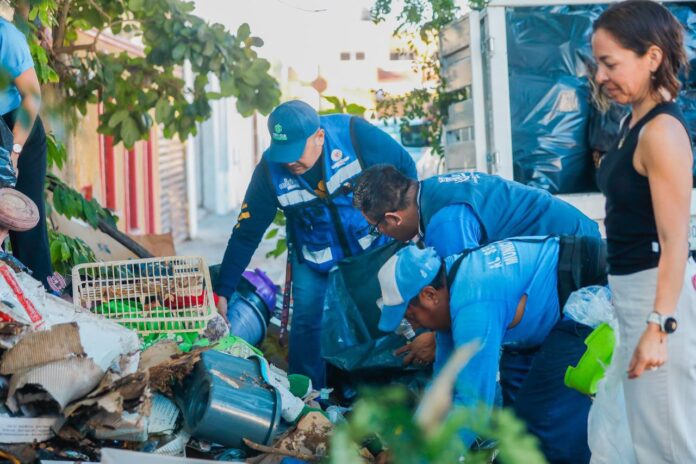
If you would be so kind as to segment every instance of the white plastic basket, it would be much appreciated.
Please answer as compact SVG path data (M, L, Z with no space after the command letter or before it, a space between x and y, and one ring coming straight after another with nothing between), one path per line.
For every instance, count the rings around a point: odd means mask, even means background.
M165 257L112 262L80 264L74 267L72 273L73 299L75 306L85 308L136 331L141 335L181 332L203 332L208 322L216 313L208 267L203 257Z

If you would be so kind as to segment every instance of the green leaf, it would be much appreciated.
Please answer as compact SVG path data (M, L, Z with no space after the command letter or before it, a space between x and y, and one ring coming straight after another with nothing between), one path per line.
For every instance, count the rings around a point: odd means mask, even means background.
M133 118L129 116L123 122L121 128L120 136L123 141L124 145L128 148L132 148L136 141L139 140L141 135L138 129L137 123Z
M125 119L129 116L129 112L124 109L114 112L108 122L108 126L111 128L115 128L118 125Z
M175 46L172 52L172 56L174 60L179 61L183 59L185 55L187 50L187 46L183 43L179 43L179 44Z
M246 23L242 23L239 27L237 31L237 39L241 42L245 41L250 35L250 26Z
M145 5L145 0L129 0L128 5L129 8L135 12L138 12L143 10Z

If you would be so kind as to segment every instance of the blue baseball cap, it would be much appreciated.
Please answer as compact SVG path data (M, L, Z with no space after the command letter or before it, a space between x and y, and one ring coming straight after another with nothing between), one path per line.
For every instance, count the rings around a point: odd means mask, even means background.
M320 127L320 121L317 112L307 103L297 100L293 100L279 105L273 110L268 119L268 128L271 138L271 143L265 155L269 161L279 163L292 163L301 158L308 138L314 134Z
M396 330L405 315L409 302L419 294L421 290L433 281L438 274L441 264L441 260L433 248L421 249L414 245L410 245L401 249L384 264L378 273L378 278L380 285L382 296L377 303L382 310L378 328L383 331L390 332Z

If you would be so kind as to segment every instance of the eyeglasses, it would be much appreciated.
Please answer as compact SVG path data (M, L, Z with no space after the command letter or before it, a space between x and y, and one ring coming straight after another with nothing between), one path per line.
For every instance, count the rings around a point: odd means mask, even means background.
M380 224L385 220L386 215L384 215L374 224L369 224L369 228L368 230L369 234L375 237L377 237L381 235L381 233L379 229Z

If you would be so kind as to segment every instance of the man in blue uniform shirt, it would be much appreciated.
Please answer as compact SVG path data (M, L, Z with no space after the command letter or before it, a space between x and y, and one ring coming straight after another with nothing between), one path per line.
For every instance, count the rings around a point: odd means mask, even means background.
M404 317L415 326L436 330L437 348L434 369L436 375L455 349L477 339L481 347L457 376L454 392L455 405L474 407L482 404L489 412L494 403L499 355L502 346L514 346L535 353L531 369L524 380L513 405L516 414L526 422L529 430L540 439L542 450L551 463L589 463L590 452L587 443L587 418L591 399L564 386L565 368L577 363L585 350L584 340L592 329L562 317L561 309L571 291L583 286L606 283L603 261L604 254L602 240L584 237L530 237L499 241L442 260L433 248L420 249L415 246L404 247L380 269L379 278L382 293L380 330L394 331ZM470 446L476 437L471 431L463 430L462 439ZM576 272L563 272L571 266Z
M530 187L492 175L476 172L459 172L432 177L419 182L404 176L390 166L378 165L365 170L356 184L354 194L354 205L361 210L369 222L381 233L402 241L407 241L419 235L427 246L433 247L442 258L487 243L512 237L560 234L601 238L597 223L569 204L554 197L544 190ZM507 349L501 363L501 382L504 404L509 406L514 400L515 392L529 367L530 358L523 350ZM426 332L396 352L405 355L404 362L431 362L434 355L434 336Z
M338 114L319 117L315 110L302 101L291 101L279 105L271 114L268 121L271 143L254 172L246 193L242 209L224 255L216 290L221 299L218 308L221 314L227 315L227 303L278 208L283 210L287 219L287 232L290 245L292 273L293 311L289 343L289 371L309 376L315 388L324 386L325 368L320 351L320 335L323 304L328 272L341 258L357 255L386 243L388 237L377 237L370 233L370 226L359 211L352 206L352 185L364 168L381 163L388 163L408 178L416 178L415 164L407 152L387 134L359 118Z

